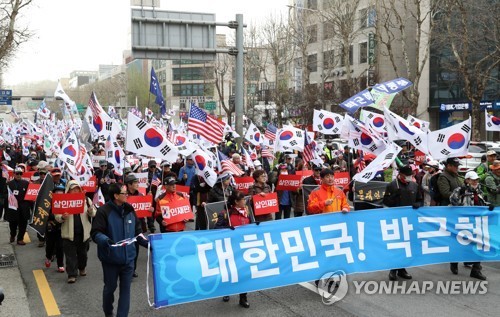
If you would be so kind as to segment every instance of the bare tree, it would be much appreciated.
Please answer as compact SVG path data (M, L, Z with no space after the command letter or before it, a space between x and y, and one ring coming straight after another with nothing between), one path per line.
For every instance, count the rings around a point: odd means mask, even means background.
M261 30L263 39L263 44L270 58L270 62L274 72L274 82L267 82L275 87L268 87L272 93L272 99L276 105L276 110L277 122L280 127L283 123L282 114L285 106L290 100L290 93L289 88L290 76L289 67L294 57L294 53L293 38L288 26L285 18L280 15L276 16L270 15ZM269 81L266 76L265 81Z
M376 32L377 43L380 47L379 52L382 57L388 58L392 67L396 77L403 77L408 79L414 83L410 88L402 92L403 99L406 105L401 108L401 112L418 116L417 109L419 103L420 91L420 81L429 56L430 35L434 26L432 15L441 0L377 0L377 34ZM421 111L427 112L427 107Z
M500 77L500 23L498 17L500 10L500 2L492 0L444 0L440 8L437 22L441 32L432 39L440 52L440 65L445 72L457 74L457 86L463 87L463 94L472 104L472 138L480 141L482 111L480 103L486 92L492 98L499 98L498 88Z
M29 39L31 35L27 28L19 27L17 22L23 9L32 3L32 0L0 0L0 69L6 67L8 61L15 53L18 47Z
M217 92L219 98L219 102L222 107L227 115L228 125L232 125L232 115L235 110L235 103L230 101L226 105L226 98L225 84L228 80L228 77L232 78L232 71L234 67L235 62L233 57L225 53L220 53L216 55L216 59L214 63L214 80L215 88Z
M148 73L144 74L134 67L130 67L127 71L127 83L128 101L128 105L133 105L137 101L139 109L143 110L147 106L150 101L154 102L154 96L150 96L149 87L149 82Z

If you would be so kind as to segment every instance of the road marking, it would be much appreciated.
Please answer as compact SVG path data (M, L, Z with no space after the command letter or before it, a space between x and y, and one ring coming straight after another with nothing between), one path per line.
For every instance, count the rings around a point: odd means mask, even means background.
M30 238L27 231L26 233L25 231L25 234L23 240L25 243L29 243L31 242Z
M42 270L32 270L43 302L48 316L58 316L61 314L58 307L45 275Z

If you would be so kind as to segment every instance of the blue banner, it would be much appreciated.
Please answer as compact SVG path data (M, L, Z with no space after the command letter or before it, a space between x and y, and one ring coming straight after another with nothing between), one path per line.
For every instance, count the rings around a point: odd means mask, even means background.
M372 95L368 89L365 89L341 103L339 106L340 106L350 113L353 113L361 107L364 107L369 106L374 104L373 96Z
M412 82L404 78L398 78L383 83L377 84L372 88L376 90L387 94L391 94L399 92L411 86Z
M332 213L248 225L230 229L185 232L151 235L155 306L159 307L295 284L318 279L326 273L341 270L349 274L451 262L500 261L499 247L500 237L499 210L490 211L485 207L427 207L414 210L410 207L358 211L346 214Z

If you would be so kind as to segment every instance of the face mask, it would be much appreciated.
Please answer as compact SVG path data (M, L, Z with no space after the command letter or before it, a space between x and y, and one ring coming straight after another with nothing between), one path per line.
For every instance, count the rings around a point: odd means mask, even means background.
M405 176L405 181L407 182L411 182L413 180L412 176Z
M471 184L470 187L475 190L476 189L479 187L479 184L474 184L476 185Z
M286 175L289 173L286 171L281 172L282 175Z

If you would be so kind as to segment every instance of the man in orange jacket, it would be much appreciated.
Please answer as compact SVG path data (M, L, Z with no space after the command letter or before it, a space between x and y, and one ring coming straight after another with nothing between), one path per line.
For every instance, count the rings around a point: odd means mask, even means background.
M176 178L172 176L168 176L164 181L165 192L159 195L156 201L156 217L162 218L162 213L160 203L160 201L165 204L171 203L176 200L180 200L186 198L182 193L176 192ZM164 219L161 222L160 230L162 233L169 232L175 232L184 231L186 221L182 221L168 224Z
M307 207L309 214L314 214L336 212L348 213L351 210L346 197L342 190L334 186L334 172L330 169L323 169L320 174L322 185L317 189L311 192L308 201L308 205Z

